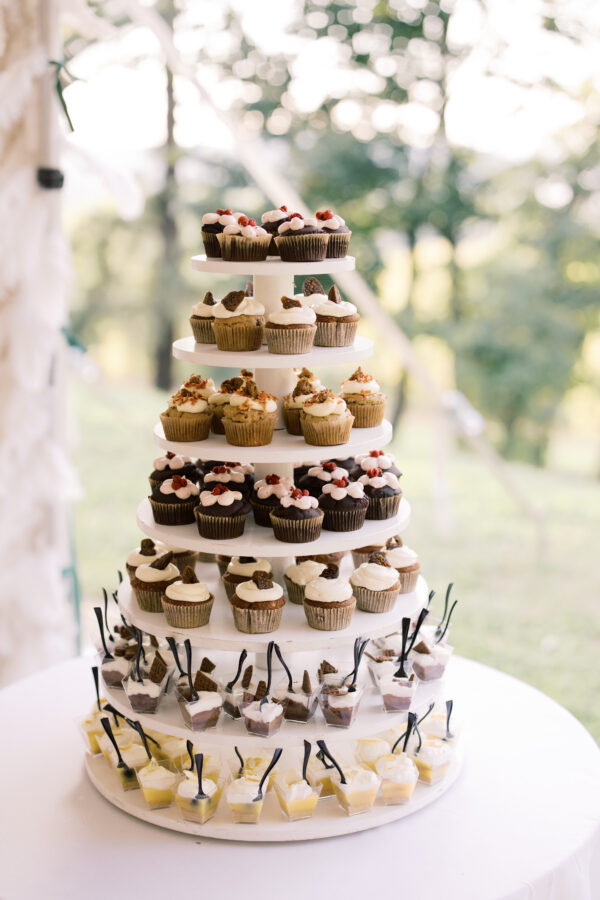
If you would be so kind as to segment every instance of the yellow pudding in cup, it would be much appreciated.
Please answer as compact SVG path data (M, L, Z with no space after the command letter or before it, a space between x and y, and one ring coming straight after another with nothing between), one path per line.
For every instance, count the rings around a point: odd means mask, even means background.
M260 779L245 775L230 782L226 791L226 797L228 806L236 823L245 824L258 824L264 801L262 796L258 797L259 791Z
M413 757L419 772L419 780L425 784L432 785L439 783L448 773L452 757L452 747L446 742L438 738L426 738L422 743L420 750L414 752Z
M386 740L379 738L362 738L357 740L355 753L357 761L362 765L367 767L376 772L376 761L382 756L389 753L389 746Z
M389 753L380 757L375 764L375 772L381 779L381 788L385 805L401 805L409 802L419 777L419 771L414 761L405 753L395 754Z
M344 769L345 782L342 782L340 774L336 771L330 776L335 795L340 805L349 816L365 812L372 808L380 786L380 779L372 770L358 766L354 766Z
M150 809L158 809L168 807L173 803L178 776L169 769L152 759L142 768L138 772L138 779L145 801Z
M202 789L205 797L197 797L199 790L197 772L188 770L183 773L183 778L178 784L175 796L175 801L184 819L193 823L203 824L213 817L218 807L222 791L222 783L209 777L202 777Z
M321 791L321 786L314 787L307 781L303 779L300 773L294 770L289 770L277 777L275 781L275 790L281 809L290 821L294 821L312 816L317 805Z

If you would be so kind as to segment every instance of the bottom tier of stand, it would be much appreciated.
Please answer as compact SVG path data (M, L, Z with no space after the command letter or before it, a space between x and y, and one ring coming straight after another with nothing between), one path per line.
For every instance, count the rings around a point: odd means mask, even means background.
M146 805L140 790L123 791L116 774L103 757L86 754L85 765L88 776L96 789L112 804L130 815L160 827L196 836L248 842L278 842L319 839L354 833L387 824L409 816L434 802L450 789L460 774L462 763L461 747L457 746L449 772L443 781L433 786L418 783L408 805L386 806L380 793L370 811L347 817L333 796L319 800L313 817L294 822L286 820L281 812L273 790L267 793L260 821L254 825L232 823L227 805L223 797L214 817L203 825L191 823L184 820L176 806L152 811Z

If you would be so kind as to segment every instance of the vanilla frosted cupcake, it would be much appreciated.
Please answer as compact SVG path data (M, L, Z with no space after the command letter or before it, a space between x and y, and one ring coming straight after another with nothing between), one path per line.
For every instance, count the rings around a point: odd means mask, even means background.
M349 410L354 416L354 427L361 428L368 428L380 425L383 420L386 402L386 396L381 392L380 385L372 375L364 373L359 366L352 375L341 384L341 394L344 398Z
M213 413L212 422L212 431L216 434L223 434L225 433L222 421L226 407L230 402L231 395L241 388L245 382L244 378L239 376L223 380L218 390L209 397L209 405Z
M271 239L270 234L261 226L257 225L256 220L241 214L235 222L230 223L225 226L221 234L217 235L222 258L227 261L260 261L266 259Z
M192 568L188 567L184 571L180 579L168 585L161 600L167 623L172 627L185 628L195 628L208 624L214 600L214 596L210 592L205 584L199 581Z
M252 351L260 349L264 335L264 306L252 296L247 296L243 290L229 292L214 308L214 318L213 328L216 342L219 349L225 351Z
M293 371L298 383L299 380L304 379L308 381L311 387L313 393L317 393L324 388L324 386L319 378L310 370L306 367L294 368Z
M265 334L269 352L277 354L302 354L310 351L316 332L316 314L311 308L303 306L301 302L293 298L283 296L281 300L281 308L269 314L266 325Z
M421 566L416 552L407 546L403 544L400 537L396 537L389 540L386 545L385 556L389 564L397 570L400 580L400 593L407 593L413 591L416 587L417 581L421 570Z
M231 600L238 585L251 579L255 572L263 572L272 577L272 568L270 563L267 559L250 556L234 556L228 564L225 572L222 577L227 596Z
M131 584L140 607L143 611L155 613L162 612L162 597L168 587L181 577L177 567L172 561L172 553L168 552L151 564L141 564L136 570L134 575L131 579Z
M252 579L238 584L234 594L230 601L233 614L235 627L243 633L268 633L276 630L280 625L285 601L282 587L272 581L271 576L264 572L255 572Z
M315 391L309 380L301 377L297 382L291 394L285 395L283 403L283 415L284 423L289 434L300 436L302 434L301 419L301 410L303 409L305 401L315 396Z
M280 223L277 230L277 235L274 239L282 261L301 262L320 261L326 258L328 235L321 229L320 224L315 217L303 218L300 213L290 213L288 220Z
M191 311L191 315L189 320L196 343L215 344L215 339L213 329L215 300L211 291L206 292L202 301L194 305Z
M302 293L293 295L298 300L304 305L314 309L314 308L327 300L327 294L319 280L316 277L312 276L304 280Z
M310 559L298 563L292 564L284 571L284 580L287 588L288 598L292 603L299 604L303 603L306 585L311 581L320 576L326 568L326 564Z
M152 539L146 538L141 541L140 546L131 551L127 556L126 561L126 569L129 576L133 576L138 566L145 564L149 565L165 553L163 545L159 543L155 543Z
M347 254L351 233L350 229L346 226L345 221L341 216L335 214L331 209L321 211L317 211L315 215L325 233L329 235L327 247L327 258L344 258Z
M351 303L343 300L337 286L333 285L328 292L327 299L313 307L316 313L317 330L314 341L315 346L338 347L350 346L354 342L360 317L355 306Z
M231 395L229 404L225 407L223 422L227 442L235 446L254 447L269 444L272 439L277 419L277 402L274 396L263 391L259 391L255 382L249 380L237 391Z
M338 572L337 568L327 566L319 576L308 583L305 588L303 606L309 626L318 630L328 631L341 630L349 625L356 606L356 602L351 584L346 580L337 577Z
M210 381L214 393L214 383L210 380L204 379L200 376L191 376L171 398L167 410L160 415L166 439L170 441L196 441L205 440L209 434L212 417L212 411L209 406L207 396L207 387Z
M350 580L357 603L358 608L366 612L381 613L390 611L393 607L400 591L400 578L397 572L381 553L373 553L369 561L361 564L352 574Z
M304 402L300 415L300 421L303 434L307 443L318 446L328 446L346 443L349 438L354 419L342 397L337 397L331 390L322 390L317 394L310 397Z

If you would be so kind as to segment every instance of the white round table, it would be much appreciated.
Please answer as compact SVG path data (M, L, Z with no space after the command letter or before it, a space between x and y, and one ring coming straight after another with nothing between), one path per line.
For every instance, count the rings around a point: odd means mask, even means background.
M89 900L166 895L175 890L178 896L258 897L268 900L305 900L312 893L347 900L363 900L368 896L412 897L416 900L595 900L600 897L600 751L589 734L568 712L534 689L488 667L458 658L453 661L452 682L465 725L465 766L456 784L436 803L404 820L350 836L317 841L266 845L221 842L169 832L131 818L106 802L89 783L83 769L83 744L75 723L94 700L88 660L76 659L28 678L0 692L1 749L0 788L3 827L0 845L0 897L5 900L64 900L65 896Z

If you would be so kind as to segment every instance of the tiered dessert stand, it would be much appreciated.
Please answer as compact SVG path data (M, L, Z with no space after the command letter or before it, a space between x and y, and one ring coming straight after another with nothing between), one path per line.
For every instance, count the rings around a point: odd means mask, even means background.
M355 637L379 637L399 629L402 617L415 614L427 603L427 587L422 577L413 593L401 595L392 611L382 615L355 611L350 626L342 631L324 632L309 628L301 606L286 603L281 626L274 634L243 634L235 629L215 564L199 564L198 574L216 597L209 625L196 629L170 628L162 615L142 612L127 581L119 587L118 604L127 621L158 638L172 635L179 644L189 637L193 647L209 654L219 669L234 672L239 654L244 647L261 668L269 640L276 639L291 670L297 673L308 667L315 670L324 650L332 663L341 654L341 665L348 665ZM272 792L268 793L259 825L232 824L224 797L214 818L202 826L183 821L176 807L149 811L139 791L123 792L117 778L102 756L86 755L86 769L93 784L111 803L132 815L165 828L197 835L243 841L287 841L329 837L372 828L405 817L431 803L451 786L461 769L458 752L447 777L435 787L418 784L408 806L384 806L378 802L369 813L347 817L332 798L320 802L312 818L294 822L285 822ZM275 580L282 580L282 573L295 555L336 552L384 542L407 527L412 510L404 497L396 517L390 519L369 521L358 531L340 533L323 531L317 542L289 544L278 541L269 529L256 526L249 515L243 536L231 541L212 541L199 537L195 524L169 527L155 524L148 499L141 502L137 511L138 525L147 536L173 546L208 553L270 558ZM304 738L313 742L323 737L334 747L361 737L375 736L397 724L397 717L385 712L373 687L366 688L355 723L349 729L327 728L319 713L307 724L285 722L278 734L266 739L246 733L243 723L223 715L215 728L191 733L183 724L175 699L167 694L155 715L133 715L144 727L192 739L197 744L232 758L235 744L243 754L250 749L283 747L301 754ZM286 432L280 419L271 444L256 448L233 447L219 434L197 443L167 442L160 422L154 428L154 439L160 447L195 458L227 460L254 463L256 480L270 473L292 476L294 462L352 456L385 446L392 438L392 426L385 420L379 428L353 429L347 444L328 447L313 447ZM198 365L253 369L258 387L281 399L294 388L293 368L354 364L370 357L374 342L360 336L350 348L313 347L310 353L296 356L270 354L264 346L257 352L222 352L213 344L196 344L191 336L174 341L173 356ZM198 256L192 258L192 265L197 271L227 275L253 276L254 296L265 306L266 314L280 307L280 297L294 295L294 275L330 274L355 268L354 257L302 264L283 262L273 257L259 263L234 263ZM439 696L440 682L419 685L414 706L422 707ZM104 696L122 713L132 716L125 692L103 687Z

